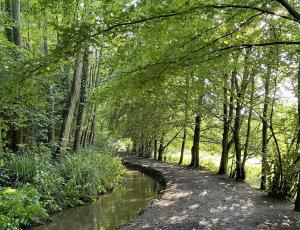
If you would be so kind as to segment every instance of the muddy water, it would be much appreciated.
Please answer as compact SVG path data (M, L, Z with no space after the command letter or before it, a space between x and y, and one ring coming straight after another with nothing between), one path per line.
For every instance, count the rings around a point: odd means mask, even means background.
M52 216L53 220L50 224L44 225L34 228L34 230L93 230L112 229L116 229L119 225L127 223L138 215L140 209L144 208L157 194L159 192L160 186L156 181L138 171L128 170L125 175L126 179L123 185L118 188L112 193L107 195L101 196L95 201L84 206L66 210L61 213L56 214Z

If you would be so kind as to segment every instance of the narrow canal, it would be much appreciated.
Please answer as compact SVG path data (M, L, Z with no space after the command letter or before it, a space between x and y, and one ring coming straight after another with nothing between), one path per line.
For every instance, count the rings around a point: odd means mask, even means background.
M52 216L53 220L51 223L34 228L34 230L92 230L115 229L121 225L127 223L138 215L140 209L144 208L157 194L160 190L160 186L158 182L138 171L128 170L125 175L125 179L124 184L116 189L113 193L101 196L95 201L87 204L83 206L65 210L61 213L56 214Z

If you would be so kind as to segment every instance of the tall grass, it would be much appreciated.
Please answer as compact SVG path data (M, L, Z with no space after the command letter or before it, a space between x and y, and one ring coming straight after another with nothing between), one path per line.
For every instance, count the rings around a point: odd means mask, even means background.
M113 156L110 149L98 149L92 148L84 150L77 154L67 154L63 156L60 163L53 162L51 152L46 147L43 152L39 149L26 154L5 154L3 163L0 167L0 184L3 188L0 187L0 229L18 229L19 227L29 225L44 220L47 216L45 211L51 212L60 210L66 207L72 207L94 199L99 194L111 191L115 187L121 182L124 169L119 159Z

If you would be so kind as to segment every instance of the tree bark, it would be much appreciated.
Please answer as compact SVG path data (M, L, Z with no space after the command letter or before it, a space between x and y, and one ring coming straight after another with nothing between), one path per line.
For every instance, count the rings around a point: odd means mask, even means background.
M264 86L264 98L263 113L263 117L262 124L263 122L262 131L262 154L261 183L260 188L261 190L265 190L266 188L266 180L267 158L268 138L268 113L269 107L270 85L270 81L271 75L270 77L271 71L270 72L270 67L269 65L268 70L267 76Z
M240 101L241 97L240 93L238 93L237 100L236 109L236 113L234 129L233 134L235 147L236 155L236 180L242 180L242 171L241 165L242 167L241 156L241 151L240 136L239 132L240 132L241 121L242 117L241 113L242 109L241 103Z
M157 160L157 146L158 142L156 138L154 141L154 160Z
M196 115L195 120L195 125L193 141L193 145L191 151L192 157L191 162L189 166L195 168L199 167L200 166L199 161L199 153L200 131L201 119L200 115Z
M164 145L164 137L162 136L160 140L159 148L158 153L158 161L162 161L163 159Z
M134 137L132 140L132 148L131 153L132 155L136 155L137 150L136 149L137 145L136 140Z
M145 157L149 159L151 158L151 152L152 140L150 140L147 144L145 153Z
M228 150L229 144L228 146L229 140L229 133L230 129L228 109L228 81L226 73L224 76L223 101L223 128L222 147L222 152L220 164L218 172L219 175L225 175L227 172L228 159L229 149Z
M13 40L16 45L20 47L22 46L22 39L20 29L20 0L12 0L12 11L13 27L12 34L13 32Z
M5 0L5 11L6 11L8 16L12 19L12 8L11 1L9 0ZM14 38L13 40L13 33L11 27L7 26L5 29L5 33L8 40L8 41L13 42Z
M183 161L184 153L186 138L186 128L184 128L183 133L182 144L181 148L181 152L180 159L178 165L182 165Z
M254 76L252 76L251 85L251 91L250 102L250 106L249 110L247 126L246 141L244 147L244 152L241 169L241 179L244 180L246 179L246 174L245 167L246 161L248 156L250 139L251 131L251 125L253 109L254 98L255 82Z
M80 144L80 139L82 127L83 114L86 100L86 95L87 91L86 86L87 88L87 82L89 71L89 50L87 47L84 52L83 59L82 75L81 84L81 88L79 102L77 118L76 123L74 140L73 147L73 151L76 152L77 152Z
M236 175L235 179L238 180L243 180L242 165L242 152L240 136L240 130L242 123L242 111L243 107L242 105L244 97L245 92L248 84L249 71L248 66L248 61L250 52L249 48L246 52L244 62L244 71L240 86L239 84L237 76L237 71L235 67L234 74L234 78L236 94L236 113L234 126L233 135L235 147L236 157ZM238 56L235 57L238 58Z
M11 5L11 15L13 24L12 33L12 40L16 46L20 47L21 49L22 43L22 39L20 29L20 0L12 0ZM17 127L14 123L11 127L11 147L14 152L18 151L21 144L23 144L24 140L24 131L22 127ZM19 57L19 55L15 55L15 60L18 61ZM17 115L18 114L14 113L14 118L17 119ZM7 6L8 8L9 6L9 2Z
M3 153L3 147L2 132L2 121L0 118L0 159L2 159Z
M297 134L297 138L296 151L298 157L300 157L299 153L300 141L300 51L298 51L298 66L299 66L297 79L298 83L297 90L298 108L297 107L298 112L297 116L298 122L297 126L298 126ZM294 210L298 212L300 212L300 173L298 168L298 180L297 191L297 195L296 197Z
M71 92L70 92L68 100L66 104L65 109L63 116L63 123L61 129L59 146L56 151L56 157L55 155L56 160L59 160L62 152L65 151L68 145L70 133L71 128L78 99L80 91L81 85L82 71L83 61L82 63L83 56L81 52L77 55L75 66L73 81Z

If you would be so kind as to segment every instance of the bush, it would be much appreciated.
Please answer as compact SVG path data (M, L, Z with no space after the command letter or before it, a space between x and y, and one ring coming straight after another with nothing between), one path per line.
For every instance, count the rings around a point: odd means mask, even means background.
M62 157L61 163L53 163L51 152L48 148L42 146L31 151L30 154L14 154L10 153L5 155L2 166L0 164L0 184L8 187L0 192L0 229L15 229L19 226L28 225L40 222L47 218L46 211L51 212L58 211L65 207L73 207L84 203L93 199L99 194L110 191L121 181L124 170L120 160L114 157L109 149L89 149L77 154L68 154ZM10 188L10 187L17 188L19 190Z
M65 190L67 194L64 194L70 199L78 199L86 201L92 199L97 195L111 190L119 183L122 178L121 176L124 169L120 161L109 153L97 153L97 150L93 149L88 149L90 150L85 150L78 154L74 154L65 156L62 160L61 165L61 175L66 179Z
M6 186L21 187L25 184L27 183L31 183L36 173L36 163L35 159L31 156L24 154L16 155L12 153L9 153L5 155L0 174L1 176L0 183L6 185Z
M13 189L8 187L0 191L0 229L17 229L22 226L26 226L41 223L49 218L47 213L44 208L44 204L40 200L41 195L33 186L26 185L23 189L19 190Z

